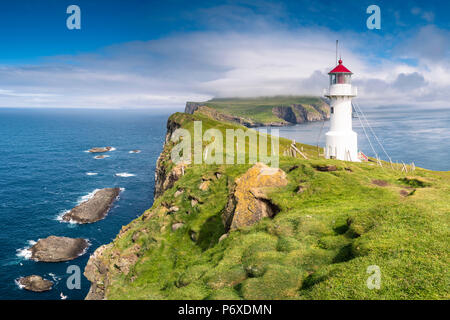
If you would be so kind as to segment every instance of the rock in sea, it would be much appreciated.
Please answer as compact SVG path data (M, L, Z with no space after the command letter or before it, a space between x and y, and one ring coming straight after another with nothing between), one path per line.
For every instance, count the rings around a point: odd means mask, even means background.
M109 147L97 147L89 149L88 152L93 153L102 153L107 152L112 150L114 148L107 146Z
M65 221L71 221L82 224L95 222L104 218L110 209L113 203L118 197L120 192L120 188L106 188L100 190L96 192L92 198L87 201L82 203L63 215L62 219Z
M53 282L49 280L44 279L40 276L36 275L32 275L25 277L21 277L18 281L19 285L23 287L24 289L35 292L42 292L51 290L53 285Z
M40 239L37 243L30 248L32 254L31 258L36 261L47 262L59 262L72 260L82 255L89 244L86 239L78 238L59 237L55 236L50 236L44 239Z

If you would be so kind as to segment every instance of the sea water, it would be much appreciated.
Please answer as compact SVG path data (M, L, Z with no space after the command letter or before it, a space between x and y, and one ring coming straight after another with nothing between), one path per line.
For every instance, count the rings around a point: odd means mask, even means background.
M61 293L69 299L84 299L91 283L81 275L81 289L69 290L66 285L68 277L67 268L71 265L79 266L82 273L89 257L97 247L113 240L123 226L140 215L152 205L153 197L155 164L163 145L169 111L140 111L25 109L0 109L0 285L0 299L61 299ZM31 254L27 249L39 239L51 235L87 238L91 244L84 255L74 260L60 263L46 263L29 260ZM60 218L64 212L89 199L96 189L118 187L123 188L119 199L104 219L95 223L82 225L61 222ZM55 282L53 290L41 293L30 292L20 288L15 281L19 276L38 275ZM103 154L110 156L103 159L94 159L95 154L85 152L91 147L113 146L112 151ZM141 153L128 153L133 150L141 150Z

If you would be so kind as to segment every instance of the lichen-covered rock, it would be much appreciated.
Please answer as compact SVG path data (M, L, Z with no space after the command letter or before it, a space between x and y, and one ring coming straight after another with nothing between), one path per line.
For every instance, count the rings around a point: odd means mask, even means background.
M51 290L53 285L53 282L49 280L44 279L40 276L36 275L32 275L25 277L21 277L18 281L19 285L23 288L30 291L37 292L42 292Z
M237 179L233 194L228 201L227 207L222 218L225 224L226 229L233 230L252 225L265 217L272 217L280 210L272 203L267 195L267 191L273 188L285 186L288 183L286 173L282 170L278 168L272 168L262 163L257 163L243 175Z

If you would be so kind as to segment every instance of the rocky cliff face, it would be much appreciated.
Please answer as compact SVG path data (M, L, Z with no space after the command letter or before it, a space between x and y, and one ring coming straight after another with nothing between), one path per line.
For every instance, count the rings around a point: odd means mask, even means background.
M330 107L324 100L323 103L315 105L310 105L294 104L290 106L284 106L274 107L272 110L273 114L280 118L284 120L289 124L299 124L307 122L320 121L324 120L329 119L330 115Z
M175 181L177 180L176 175L169 177L171 172L167 172L167 168L164 164L169 160L169 155L167 151L173 132L181 126L180 124L176 122L173 118L169 118L167 125L167 130L163 150L157 160L155 172L155 184L154 197L155 199L161 195L167 189L172 186Z

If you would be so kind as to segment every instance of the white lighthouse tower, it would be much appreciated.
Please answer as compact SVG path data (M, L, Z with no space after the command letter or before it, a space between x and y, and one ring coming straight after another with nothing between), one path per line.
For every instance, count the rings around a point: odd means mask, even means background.
M326 134L326 147L325 154L327 159L336 159L348 161L359 161L357 150L357 135L352 129L352 98L357 95L356 87L352 87L351 82L351 78L352 72L343 65L340 59L339 64L332 70L328 73L330 76L330 84L329 89L325 95L331 101L330 105L331 109L330 120L330 129Z

